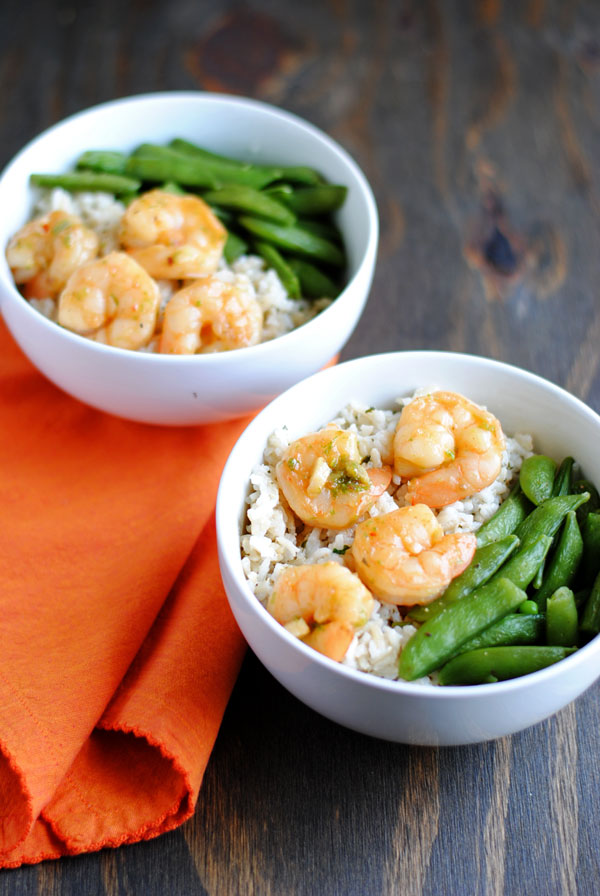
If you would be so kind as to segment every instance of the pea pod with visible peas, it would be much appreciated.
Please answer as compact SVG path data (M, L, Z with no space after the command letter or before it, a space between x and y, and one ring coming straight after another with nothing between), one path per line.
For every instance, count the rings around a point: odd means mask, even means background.
M400 655L398 670L400 678L407 680L415 680L439 668L449 659L456 654L464 643L509 613L515 610L526 597L525 593L508 579L500 578L487 583L447 608L441 613L423 624L406 644Z
M571 585L577 572L583 552L583 542L576 516L576 511L571 510L567 513L556 549L547 566L541 586L534 596L540 610L544 610L548 599L559 587Z
M434 617L451 604L459 600L490 579L519 545L519 539L513 535L509 535L501 540L487 544L477 549L469 566L458 576L449 585L442 595L428 605L412 607L407 615L411 619L421 622Z
M519 475L519 483L524 494L537 506L552 495L553 486L557 469L557 463L551 458L544 455L533 455L523 460Z
M490 683L523 676L539 670L560 661L575 651L575 647L541 646L502 646L480 649L461 654L451 660L440 670L439 681L441 685L470 685Z

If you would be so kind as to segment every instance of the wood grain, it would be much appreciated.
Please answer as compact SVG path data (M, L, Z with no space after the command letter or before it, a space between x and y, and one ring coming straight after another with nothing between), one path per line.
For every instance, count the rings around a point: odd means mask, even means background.
M364 168L376 195L382 225L378 265L367 311L344 351L343 358L392 350L435 348L482 354L523 366L566 387L600 411L600 204L600 5L592 0L469 0L378 0L369 4L351 0L280 5L270 0L248 0L243 4L187 0L106 0L101 4L8 0L0 9L0 162L5 163L30 138L59 118L106 99L156 89L214 89L248 94L280 105L309 119L341 141ZM178 894L306 896L455 896L558 896L597 893L600 878L598 770L600 691L597 685L554 718L510 738L470 747L439 749L388 744L347 731L313 713L284 691L250 653L244 664L209 765L194 817L184 827L154 841L0 874L0 896L114 896Z

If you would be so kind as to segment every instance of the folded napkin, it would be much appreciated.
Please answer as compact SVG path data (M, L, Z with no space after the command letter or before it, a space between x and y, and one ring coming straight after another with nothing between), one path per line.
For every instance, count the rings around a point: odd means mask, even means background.
M243 641L227 605L218 570L214 523L214 505L220 473L230 449L248 420L191 428L160 428L131 423L94 411L58 390L28 363L0 321L0 784L0 868L152 838L180 824L192 814L203 775L245 649Z

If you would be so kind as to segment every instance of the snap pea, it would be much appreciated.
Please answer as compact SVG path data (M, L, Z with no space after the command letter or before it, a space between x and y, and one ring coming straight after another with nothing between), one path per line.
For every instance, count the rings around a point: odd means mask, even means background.
M277 249L270 244L258 240L254 245L257 252L267 263L271 267L276 271L281 281L289 296L294 299L300 298L301 294L301 287L300 282L295 272Z
M343 241L339 228L331 221L324 219L317 220L302 217L301 224L303 228L311 233L329 240L337 244L342 245Z
M173 149L182 154L210 161L223 163L241 168L247 167L248 163L226 156L214 153L187 140L180 138L175 138L169 142L169 148ZM323 179L316 170L308 166L276 166L280 178L285 178L295 182L310 185L321 183Z
M211 205L216 205L223 208L230 208L268 219L284 225L290 225L296 222L296 215L288 208L276 200L260 191L248 186L237 184L230 184L219 189L206 192L203 196L204 200Z
M439 668L451 657L455 655L464 643L515 609L527 597L523 591L507 579L501 578L485 584L445 609L438 615L424 623L407 642L400 655L398 670L400 678L411 680L419 678Z
M589 596L583 608L580 625L580 628L583 633L593 635L600 633L600 572L594 580Z
M552 492L552 497L564 496L570 493L571 489L571 482L574 463L574 458L568 455L561 463L556 474Z
M227 184L241 184L260 189L280 177L281 169L246 165L234 165L228 162L206 158L198 158L183 154L167 147L150 144L141 144L128 159L126 165L126 173L142 180L158 183L171 180L185 186L213 189L219 188Z
M580 495L567 495L551 497L535 508L519 526L516 530L517 535L523 542L532 533L554 536L561 524L566 514L571 510L575 510L589 499L589 493L585 492Z
M235 233L229 230L223 251L226 262L230 264L242 255L246 254L248 250L248 243Z
M583 552L577 578L578 587L582 588L589 587L600 570L600 513L594 512L588 515L581 528L583 543Z
M510 613L486 629L463 644L459 652L462 653L486 647L533 644L541 642L545 635L545 614L537 614L525 615L520 613Z
M590 495L590 500L577 509L577 516L579 524L582 525L585 519L589 513L597 511L600 507L600 496L597 489L590 481L583 479L579 479L572 484L571 491L574 494L580 494L587 491Z
M573 591L565 586L561 586L548 598L546 612L546 639L548 644L568 647L577 645L578 625L578 613Z
M469 685L489 683L519 677L539 670L560 661L572 653L576 648L548 646L528 646L502 646L480 649L461 654L448 662L439 672L439 681L441 685Z
M451 582L442 595L428 605L422 606L416 606L410 609L408 617L416 621L423 622L437 615L449 605L459 600L490 579L519 545L519 539L514 535L509 535L504 538L477 549L469 566Z
M140 180L122 175L82 170L61 174L45 174L35 173L30 175L30 180L34 185L46 188L61 188L68 191L98 191L116 194L116 195L135 192L142 186Z
M547 535L534 535L529 537L527 541L522 543L509 559L502 565L491 581L501 577L508 579L524 591L531 583L540 565L544 560L552 544L552 538Z
M326 214L336 210L344 203L348 191L346 186L337 184L322 184L317 186L300 188L281 196L281 200L298 216L307 215L317 215Z
M244 215L239 217L239 223L253 235L278 247L305 256L315 258L337 267L342 267L345 263L345 257L343 251L333 243L307 231L298 226L292 226L284 227L259 218Z
M555 551L547 566L541 586L534 596L539 608L543 611L550 596L561 586L570 586L574 580L583 552L583 541L577 520L575 511L571 510L566 515L564 523Z
M101 150L91 150L83 153L79 156L76 162L76 167L112 174L124 175L128 156L124 153L119 151Z
M536 506L551 496L557 468L556 462L551 458L545 455L533 455L524 459L519 474L519 481L522 491Z
M514 532L525 519L531 510L532 506L518 484L503 502L493 516L480 527L476 534L478 547L488 544Z
M330 277L317 267L304 259L290 257L287 262L300 281L302 295L307 298L336 298L340 292L340 288Z

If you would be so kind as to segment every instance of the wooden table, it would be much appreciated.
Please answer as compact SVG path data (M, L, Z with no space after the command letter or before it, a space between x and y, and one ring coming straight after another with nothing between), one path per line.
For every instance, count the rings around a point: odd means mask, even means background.
M7 0L0 9L0 162L5 162L27 140L59 118L95 103L128 94L165 89L215 89L254 96L292 110L324 128L355 156L373 185L381 214L381 240L377 271L368 309L344 352L345 358L389 350L429 348L471 352L518 364L564 386L600 411L600 169L600 3L551 0L445 2L433 0L280 4L263 0L241 4L186 0L86 3ZM476 746L440 749L395 745L352 733L316 715L288 695L249 654L232 697L193 818L180 829L151 842L0 874L0 894L74 894L266 894L364 896L383 894L592 894L600 891L598 767L600 705L598 685L549 721L512 737Z

